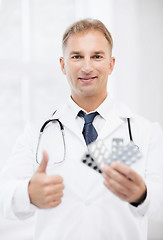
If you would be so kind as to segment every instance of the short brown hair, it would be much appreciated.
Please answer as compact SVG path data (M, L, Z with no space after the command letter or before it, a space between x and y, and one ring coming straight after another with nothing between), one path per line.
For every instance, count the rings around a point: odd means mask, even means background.
M67 42L68 38L74 34L87 31L90 30L97 30L103 33L109 44L112 53L113 44L113 40L112 37L110 33L103 23L100 21L96 19L85 19L78 21L69 26L66 30L63 36L62 43L62 48L63 52L64 52Z

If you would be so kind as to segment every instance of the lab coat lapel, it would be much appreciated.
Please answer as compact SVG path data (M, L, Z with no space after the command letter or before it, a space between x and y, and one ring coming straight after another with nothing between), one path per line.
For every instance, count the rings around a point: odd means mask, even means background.
M68 117L64 116L63 116L62 120L65 127L69 129L74 134L84 142L84 139L82 133L79 128L78 123L77 125L77 121L75 121L75 120L72 115Z
M110 113L107 117L106 122L103 127L100 133L99 134L99 138L104 138L108 136L124 122L119 116L114 113Z
M62 123L64 126L65 127L69 129L74 134L84 142L82 143L85 143L82 133L77 123L77 121L75 121L75 115L74 117L70 109L68 104L67 103L59 109L57 110L55 118L59 118Z
M125 122L123 121L127 119L125 118L130 118L134 115L130 110L129 108L122 104L118 102L114 101L111 102L113 102L112 105L113 106L108 113L106 117L106 121L102 129L99 134L99 138L104 138L108 136L119 127Z

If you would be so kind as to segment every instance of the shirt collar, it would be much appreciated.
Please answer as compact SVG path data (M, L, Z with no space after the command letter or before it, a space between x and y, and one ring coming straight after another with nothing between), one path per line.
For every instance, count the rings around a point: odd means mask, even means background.
M110 111L112 111L114 105L112 100L111 99L111 98L108 94L106 98L102 103L96 110L100 115L100 116L106 120L108 115Z
M81 110L85 111L75 103L71 97L70 95L68 102L69 107L71 111L73 118L77 118L77 116L80 110Z
M99 107L95 110L93 111L97 111L100 115L102 118L107 119L107 116L109 112L113 109L113 105L114 105L112 101L111 100L110 96L107 96L106 98ZM74 118L76 118L80 110L85 111L83 112L87 112L84 110L75 103L71 97L70 97L68 101L68 104L72 114Z

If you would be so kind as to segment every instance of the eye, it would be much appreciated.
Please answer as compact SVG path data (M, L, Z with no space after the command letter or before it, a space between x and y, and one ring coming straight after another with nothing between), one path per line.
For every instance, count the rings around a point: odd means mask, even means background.
M94 55L93 58L99 60L97 59L101 59L104 58L100 55Z
M76 55L72 56L72 59L80 59L82 57L79 55Z

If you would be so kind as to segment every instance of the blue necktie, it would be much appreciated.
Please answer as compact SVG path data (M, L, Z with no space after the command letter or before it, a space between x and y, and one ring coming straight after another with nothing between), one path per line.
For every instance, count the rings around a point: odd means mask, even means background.
M97 132L92 123L94 119L98 114L98 112L93 112L89 114L86 114L82 111L81 110L78 114L78 116L83 117L85 121L84 127L82 132L86 143L87 145L96 140L98 135Z

